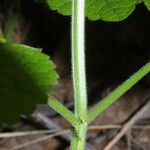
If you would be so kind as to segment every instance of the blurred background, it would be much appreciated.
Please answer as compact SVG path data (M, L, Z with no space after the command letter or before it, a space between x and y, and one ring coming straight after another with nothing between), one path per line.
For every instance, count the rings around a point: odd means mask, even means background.
M89 107L90 107L100 100L141 67L150 60L150 13L144 5L140 4L132 14L128 18L121 22L105 22L101 20L95 21L86 20L86 58ZM58 74L60 75L59 84L55 86L52 95L71 109L73 108L73 97L71 75L70 33L71 25L71 18L68 16L63 16L54 11L49 10L46 4L42 4L37 1L31 0L22 0L18 1L14 0L0 0L0 25L4 35L8 32L8 28L13 21L14 17L16 17L13 32L12 42L21 43L35 47L42 48L44 53L48 54L55 63L57 67ZM119 101L93 122L93 125L119 124L123 124L141 105L150 95L150 77L146 76L131 90L121 97ZM40 129L62 129L70 127L63 118L57 115L45 105L39 105L31 117L25 115L21 117L21 121L11 126L6 126L1 132ZM127 141L130 140L126 136L123 138L114 146L114 150L137 149L150 150L150 131L141 130L139 131L133 131L129 145ZM92 146L91 150L101 150L116 133L119 130L113 129L108 130L98 131L94 133L90 132L88 135L88 144ZM37 143L29 147L25 147L21 149L50 150L68 149L70 136L63 136L50 139L46 141ZM0 140L0 149L10 149L14 146L27 142L36 138L40 138L42 136L27 136L29 137L17 138L12 138ZM139 123L143 125L148 125L150 122L150 115L145 119L141 119ZM42 119L37 115L43 114ZM47 122L44 122L44 116Z

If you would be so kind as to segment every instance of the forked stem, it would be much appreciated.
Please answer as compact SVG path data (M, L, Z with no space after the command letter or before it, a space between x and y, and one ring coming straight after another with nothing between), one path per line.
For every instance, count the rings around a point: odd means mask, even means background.
M85 45L84 41L85 35L85 13L84 15L85 0L72 0L72 46L72 69L73 75L72 73L74 89L75 109L75 114L77 118L81 120L81 124L75 127L72 134L72 138L71 149L74 150L84 150L86 135L87 125L86 121L87 111L87 101L86 82L85 63L85 50L84 45Z

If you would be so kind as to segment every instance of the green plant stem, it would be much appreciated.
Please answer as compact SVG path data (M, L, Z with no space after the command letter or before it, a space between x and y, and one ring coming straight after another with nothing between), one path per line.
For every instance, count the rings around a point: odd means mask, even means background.
M75 115L64 106L56 100L54 98L50 97L48 99L48 105L51 107L62 116L68 120L72 125L73 126L75 127L76 126L80 125L81 122L80 121Z
M84 0L73 0L73 4L72 9L73 7L72 18L72 63L73 79L74 89L75 107L75 112L78 117L83 121L84 121L86 112L87 110L87 100L86 83L85 64L85 60L84 41L84 19Z
M85 148L84 149L85 145L85 143L86 139L85 141L86 137L87 127L87 123L83 123L81 124L74 129L72 134L71 149L72 150L84 150Z
M84 148L86 135L87 125L86 121L87 111L87 101L86 82L85 63L85 50L84 45L85 45L84 41L85 35L85 13L84 15L85 0L73 0L72 3L72 69L73 75L72 73L74 89L75 109L75 115L80 119L82 123L78 126L75 127L73 131L72 138L71 149L74 150L83 150Z
M87 118L87 122L90 123L92 121L105 110L121 96L126 92L141 79L147 74L150 72L150 62L147 63L147 64L143 66L140 70L135 73L121 85L115 90L111 93L99 103L88 112Z

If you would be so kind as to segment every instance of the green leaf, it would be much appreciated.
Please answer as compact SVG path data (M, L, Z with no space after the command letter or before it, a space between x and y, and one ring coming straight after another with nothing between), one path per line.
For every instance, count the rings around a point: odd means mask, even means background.
M150 0L143 0L144 2L144 3L150 12Z
M47 0L48 6L53 10L57 10L60 14L67 15L71 15L71 0Z
M48 98L47 95L48 92L51 92L52 88L50 87L54 84L58 82L57 81L58 76L55 70L55 66L53 62L51 61L47 55L43 54L37 49L28 46L3 42L5 43L0 43L0 123L5 122L9 122L7 123L13 122L19 119L19 115L23 113L27 114L32 112L36 105L42 103L46 103Z
M91 20L99 20L99 19L107 21L120 21L128 17L134 10L137 3L142 2L138 0L87 0L86 3L86 16ZM64 15L71 15L71 0L47 0L47 2L49 6L52 10L56 10L60 13Z
M136 4L137 3L138 4L142 3L143 0L137 0Z

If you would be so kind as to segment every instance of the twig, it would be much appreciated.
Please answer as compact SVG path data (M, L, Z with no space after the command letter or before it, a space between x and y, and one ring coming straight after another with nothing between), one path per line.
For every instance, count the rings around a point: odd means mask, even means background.
M128 120L130 121L126 121L128 122L124 124L124 126L116 136L104 147L104 150L110 150L120 139L132 126L134 123L135 125L135 123L138 119L142 118L145 113L149 110L150 106L150 101L148 101L141 109L136 111L136 113Z
M49 118L43 114L39 113L36 113L34 116L35 120L37 121L47 128L47 129L58 130L59 131L64 129L60 126L60 125L55 123ZM68 141L70 140L70 136L69 135L65 135L61 134L61 137Z
M126 134L127 142L128 150L132 150L132 129L130 128Z
M53 137L59 136L60 135L65 134L70 132L70 130L63 130L65 131L61 131L57 133L49 135L39 138L35 140L33 140L29 142L27 142L23 144L21 144L12 148L12 150L16 150L29 146L33 144L37 144L36 143L44 141L49 139Z
M33 135L38 135L45 134L56 133L61 131L65 131L62 129L58 129L56 130L42 130L28 131L16 132L0 133L0 138L6 138L19 137ZM111 124L113 125L104 125L94 126L90 126L89 125L88 130L101 130L116 129L121 129L122 127L122 125L115 125ZM150 125L135 125L131 126L131 129L136 130L150 130ZM69 141L69 137L68 135L68 139ZM63 136L64 138L64 135L60 135ZM69 130L71 129L66 129Z
M112 129L120 129L124 126L123 125L115 124L111 124L109 125L105 125L91 126L88 127L89 130L104 130L107 129L105 130ZM150 130L150 125L133 125L132 124L131 129L138 130Z
M52 133L50 134L55 133L60 131L57 130L38 130L34 131L30 131L18 132L10 133L12 132L8 133L2 133L0 134L0 138L4 138L19 137L23 136L36 135L44 134L48 134Z
M4 138L17 137L30 135L34 135L47 134L53 133L55 134L48 135L41 138L36 139L26 143L20 145L12 148L12 150L16 150L21 148L24 147L31 146L29 145L35 144L39 142L41 142L45 140L47 140L53 137L60 136L64 135L65 134L70 132L70 129L67 129L62 131L58 130L47 130L31 131L20 132L10 133L4 133L0 134L0 138ZM99 126L90 126L89 125L88 130L97 130L114 129L119 129L123 127L120 125L101 125ZM133 129L150 129L150 125L144 125L146 126L139 125L135 125L130 127Z
M132 139L132 143L133 143L137 146L135 147L139 147L137 148L141 150L146 150L141 144L134 139Z
M51 120L51 119L40 113L36 113L34 116L38 122L39 122L49 129L52 128L50 129L57 130L62 130L62 127L58 124L57 124L52 121ZM60 136L64 139L68 141L70 141L70 135L66 134L61 134ZM89 150L90 150L92 146L88 143L86 145L86 149Z

